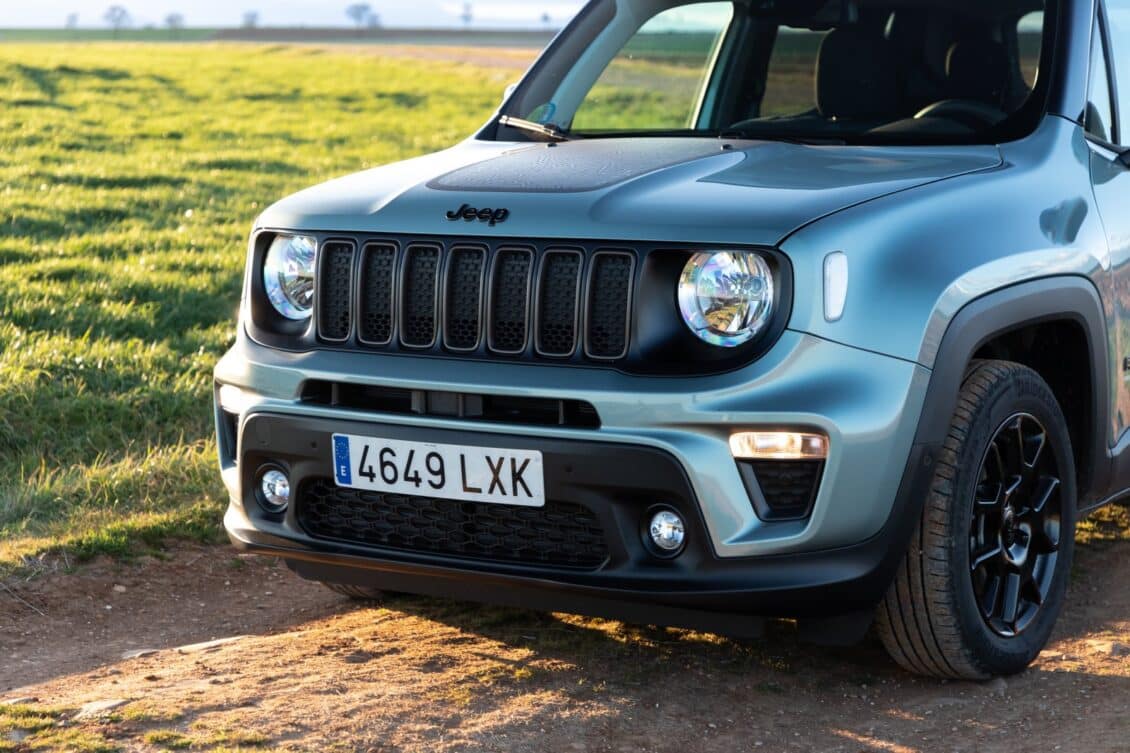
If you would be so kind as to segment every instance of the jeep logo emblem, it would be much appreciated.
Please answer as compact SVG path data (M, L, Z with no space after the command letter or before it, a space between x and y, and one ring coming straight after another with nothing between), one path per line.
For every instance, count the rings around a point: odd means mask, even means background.
M495 209L489 208L478 209L467 204L463 204L460 208L446 213L448 221L457 221L461 219L470 222L477 220L481 222L487 222L491 226L504 222L508 219L510 213L508 209L502 208Z

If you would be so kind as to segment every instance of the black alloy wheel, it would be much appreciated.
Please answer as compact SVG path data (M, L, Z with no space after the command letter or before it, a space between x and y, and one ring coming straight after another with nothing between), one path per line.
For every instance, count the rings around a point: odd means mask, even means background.
M1021 633L1030 625L1049 596L1058 558L1062 517L1060 494L1061 480L1047 430L1032 414L1022 413L1010 417L997 429L982 462L972 510L969 551L970 569L974 592L986 624L998 635L1011 638Z

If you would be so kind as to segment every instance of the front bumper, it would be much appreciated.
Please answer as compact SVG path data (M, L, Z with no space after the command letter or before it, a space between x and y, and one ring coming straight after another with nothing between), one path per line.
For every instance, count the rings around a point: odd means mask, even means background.
M709 378L671 379L630 376L607 370L460 362L457 369L444 369L431 360L342 352L281 353L241 338L216 369L217 384L238 388L238 405L226 404L236 430L220 443L224 475L232 501L225 523L234 542L245 549L279 554L307 577L378 585L387 589L507 601L551 609L584 611L639 620L631 605L647 604L650 620L689 625L692 614L721 613L794 616L844 613L876 603L905 544L908 516L917 513L906 472L928 448L911 447L930 372L917 365L788 331L771 353L745 369ZM260 514L251 491L255 466L271 458L290 464L297 488L305 477L333 477L329 435L335 432L483 446L540 449L555 461L547 465L547 482L560 498L576 499L599 513L611 543L608 562L593 571L551 569L378 550L309 536L292 514L277 520ZM381 415L305 403L299 398L308 379L399 388L583 400L596 407L601 429L519 426L417 416ZM727 443L732 431L768 427L813 427L829 436L830 452L811 515L801 521L767 522L758 518ZM640 516L658 500L677 507L689 523L688 550L674 561L649 558L639 536ZM655 609L686 610L684 616L655 614Z
M633 447L610 449L602 443L508 438L503 443L513 449L537 449L544 454L547 496L557 503L581 503L596 514L609 548L599 567L572 568L376 548L309 535L303 488L333 472L324 452L336 432L404 440L497 447L499 438L477 432L455 432L255 413L245 421L240 469L244 498L233 500L224 521L233 542L243 550L282 556L301 575L315 579L367 585L384 589L590 614L743 633L742 618L753 616L821 617L855 612L873 607L886 587L892 553L898 551L891 534L877 536L859 545L830 551L759 558L718 559L712 552L688 479L673 457L655 450ZM687 523L687 548L675 559L658 559L645 547L640 524L656 500L680 512ZM257 470L268 463L288 469L296 499L285 514L271 514L256 503L253 483Z

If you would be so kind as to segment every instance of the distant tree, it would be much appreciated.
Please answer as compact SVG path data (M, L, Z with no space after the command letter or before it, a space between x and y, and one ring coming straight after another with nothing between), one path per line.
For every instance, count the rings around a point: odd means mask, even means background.
M346 14L354 23L359 31L364 26L369 17L372 13L372 9L370 5L366 3L355 3L350 5L346 9Z
M114 36L117 37L120 31L131 24L131 20L129 12L122 6L118 5L113 5L108 8L103 17L105 21L109 24L114 31Z
M248 11L243 14L242 21L242 27L246 29L253 29L257 27L259 23L259 13L256 11Z
M370 13L366 20L367 27L371 30L379 29L382 26L380 16L376 13Z
M66 18L65 28L69 30L73 30L78 27L79 15L76 13L70 13Z
M463 11L460 17L466 27L470 27L473 20L473 8L472 3L466 1L463 5Z
M169 28L171 37L179 40L181 31L184 28L185 22L184 16L179 13L172 13L165 17L165 25Z
M541 15L541 21L543 25L547 27L551 26L553 20L551 15L547 11Z

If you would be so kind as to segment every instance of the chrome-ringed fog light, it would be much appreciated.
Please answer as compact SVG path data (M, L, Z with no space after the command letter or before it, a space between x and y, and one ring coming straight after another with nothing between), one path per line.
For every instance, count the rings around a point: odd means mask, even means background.
M767 327L774 310L775 281L769 265L760 254L750 251L716 251L695 253L684 267L678 286L679 307L684 321L694 334L703 341L720 347L733 348L750 341Z
M682 517L670 507L656 507L648 512L647 525L645 533L647 541L653 554L661 558L672 558L682 553L686 543L686 524Z
M269 466L258 473L257 497L260 504L268 513L279 514L285 512L289 505L291 498L291 486L289 477L283 470L274 466Z

